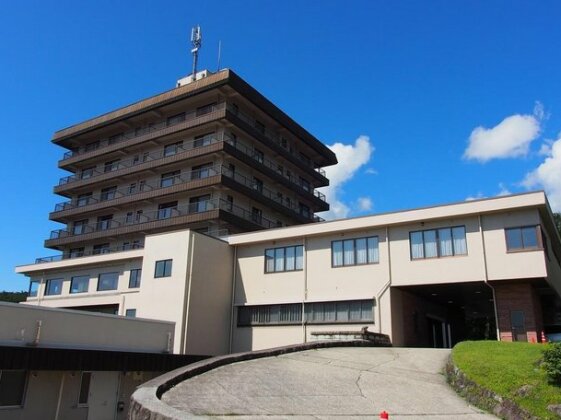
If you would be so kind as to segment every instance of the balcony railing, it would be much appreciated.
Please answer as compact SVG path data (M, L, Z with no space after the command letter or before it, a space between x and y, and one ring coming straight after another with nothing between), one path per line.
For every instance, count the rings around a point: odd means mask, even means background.
M120 252L139 249L143 249L145 247L140 244L134 244L130 245L124 245L119 247L109 248L105 248L87 251L87 252L82 251L78 251L68 252L61 254L52 256L36 258L35 262L36 264L43 263L61 261L67 259L71 259L95 255L99 255Z
M199 108L190 112L185 113L185 118L176 120L172 120L168 119L145 127L139 128L95 142L89 144L74 150L70 150L63 155L63 161L71 158L80 155L96 150L102 149L109 146L140 137L147 134L162 130L175 125L186 122L205 115L215 111L220 110L225 108L225 102L220 103Z
M50 239L59 239L81 235L98 231L112 230L122 226L132 226L154 221L171 219L187 215L197 214L219 209L235 215L241 218L252 222L265 228L278 227L277 223L270 220L262 216L235 205L228 201L220 198L201 201L182 206L176 206L145 213L132 215L108 221L109 223L100 227L99 223L80 225L77 230L75 225L72 229L62 229L51 231Z
M103 192L96 197L92 196L79 197L73 200L68 201L56 204L54 211L58 212L111 200L144 192L160 188L164 188L164 184L154 182L150 183L135 183L133 187L129 186ZM308 191L324 202L326 199L325 195L318 191L312 189L308 184L308 187L295 177L286 175L279 170L278 166L272 161L260 157L252 148L245 145L238 140L228 135L223 135L223 140L234 147L238 150L286 178L291 182ZM188 142L181 146L177 146L173 153L162 151L155 152L151 154L144 155L143 162L137 162L133 159L122 162L127 168L145 162L167 157L200 147L220 142L222 139L213 134ZM180 176L176 176L171 181L171 185L183 182L189 182L195 179L200 179L208 176L208 169L186 172ZM214 174L222 173L227 174L218 169Z
M291 150L283 140L280 135L264 126L255 119L249 115L240 110L232 104L227 103L227 109L243 121L258 131L266 137L284 149L290 154L308 166L312 168L325 177L326 174L324 170L316 165L312 160L303 156L295 150Z

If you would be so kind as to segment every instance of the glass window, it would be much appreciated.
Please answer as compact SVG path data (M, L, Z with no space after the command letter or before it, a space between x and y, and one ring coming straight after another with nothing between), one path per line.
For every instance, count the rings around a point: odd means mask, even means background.
M98 231L107 230L111 228L112 227L112 223L113 215L107 215L105 216L101 216L97 218L97 223L96 228Z
M522 233L522 240L524 248L537 248L538 246L537 231L536 227L526 227L521 229Z
M179 174L180 176L180 171L172 171L174 172L165 173L161 175L160 188L165 188L173 185L179 181L180 181Z
M268 249L265 250L265 273L279 272L301 270L303 269L303 245L293 246Z
M88 221L87 219L84 220L79 220L74 222L72 231L74 236L75 235L79 235L85 233L86 233L86 229Z
M213 138L214 133L208 133L203 135L197 136L194 139L193 147L195 148L210 145Z
M27 372L23 370L0 370L0 407L18 406L22 406L23 402L27 378Z
M167 277L171 276L172 264L172 260L170 259L166 260L156 261L155 268L155 273L154 277L157 278L163 277Z
M379 262L379 252L378 248L379 244L378 237L366 237L332 242L332 266L335 267L366 264L373 264Z
M98 255L103 254L110 253L110 244L108 243L103 243L101 244L97 244L93 246L92 250L92 254L94 255Z
M276 325L302 323L302 306L301 302L296 304L265 305L257 306L247 306L238 308L238 317L237 322L238 326L265 325Z
M130 317L135 318L136 316L136 309L126 309L125 315L126 317Z
M83 275L85 276L74 276L71 280L70 293L83 293L88 291L90 277L87 275Z
M191 179L203 179L208 177L212 175L216 175L216 171L212 171L213 165L212 161L210 162L205 164L192 167L191 175Z
M177 210L177 201L173 201L175 202L164 203L159 205L158 208L158 219L166 219L171 217L175 215Z
M182 145L182 142L178 142L176 143L164 146L164 157L172 156L176 154Z
M103 273L99 274L98 279L97 291L113 290L116 290L118 285L118 280L119 272L112 272L110 273Z
M505 229L506 240L507 244L507 250L539 249L540 245L538 241L538 226L526 226L528 227L511 228Z
M457 226L459 227L434 229L422 231L410 232L410 245L411 259L418 259L442 257L457 255L467 255L466 235L464 226Z
M141 281L141 274L142 270L140 269L132 269L130 270L129 283L129 288L136 288L140 287Z
M81 380L80 385L80 391L78 400L78 404L81 405L87 405L89 398L89 392L92 373L90 372L82 372Z
M185 121L186 115L185 113L179 113L181 114L174 115L167 118L167 126L170 126Z
M63 279L61 278L57 278L59 279L48 279L46 282L46 286L45 295L60 295L62 291Z
M35 297L39 294L38 293L40 282L35 280L31 280L30 282L29 291L28 293L29 297Z
M103 201L114 199L116 194L117 188L116 186L111 186L113 187L108 187L101 190L100 200Z
M84 193L86 194L82 194L78 195L77 199L76 204L77 207L81 207L86 205L88 204L92 197L92 193Z
M373 300L358 300L355 301L321 302L315 303L305 303L306 322L311 323L342 323L365 322L374 322L372 307L373 309Z

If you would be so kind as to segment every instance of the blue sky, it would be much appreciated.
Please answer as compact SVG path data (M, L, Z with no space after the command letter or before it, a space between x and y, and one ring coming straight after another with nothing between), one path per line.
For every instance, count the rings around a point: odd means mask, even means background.
M387 1L131 1L22 1L4 3L0 17L0 77L2 144L6 158L0 169L3 197L1 209L0 289L15 290L28 288L24 278L13 274L13 267L56 252L42 248L43 241L59 224L48 221L48 214L61 199L52 193L52 187L64 173L55 167L64 150L49 143L53 131L173 87L176 80L191 71L188 37L191 25L201 24L203 33L200 68L217 69L217 41L222 40L222 65L235 71L340 155L341 164L330 172L334 186L329 192L335 211L327 217L352 216L464 200L470 197L490 197L502 193L545 188L555 209L561 210L561 69L561 3L556 1L532 2L508 1L433 2Z

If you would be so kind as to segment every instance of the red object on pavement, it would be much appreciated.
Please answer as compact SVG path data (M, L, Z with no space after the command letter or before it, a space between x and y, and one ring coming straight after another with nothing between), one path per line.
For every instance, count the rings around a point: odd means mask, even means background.
M387 420L389 419L389 415L386 411L382 411L380 414L380 419L384 419Z

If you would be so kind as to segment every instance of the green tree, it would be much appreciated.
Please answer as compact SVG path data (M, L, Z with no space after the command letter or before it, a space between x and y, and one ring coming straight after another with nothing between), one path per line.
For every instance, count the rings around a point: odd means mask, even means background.
M4 301L9 302L18 303L26 300L27 296L28 293L26 291L14 292L5 291L1 291L0 294L0 301Z
M557 229L561 236L561 213L554 213L554 218Z

